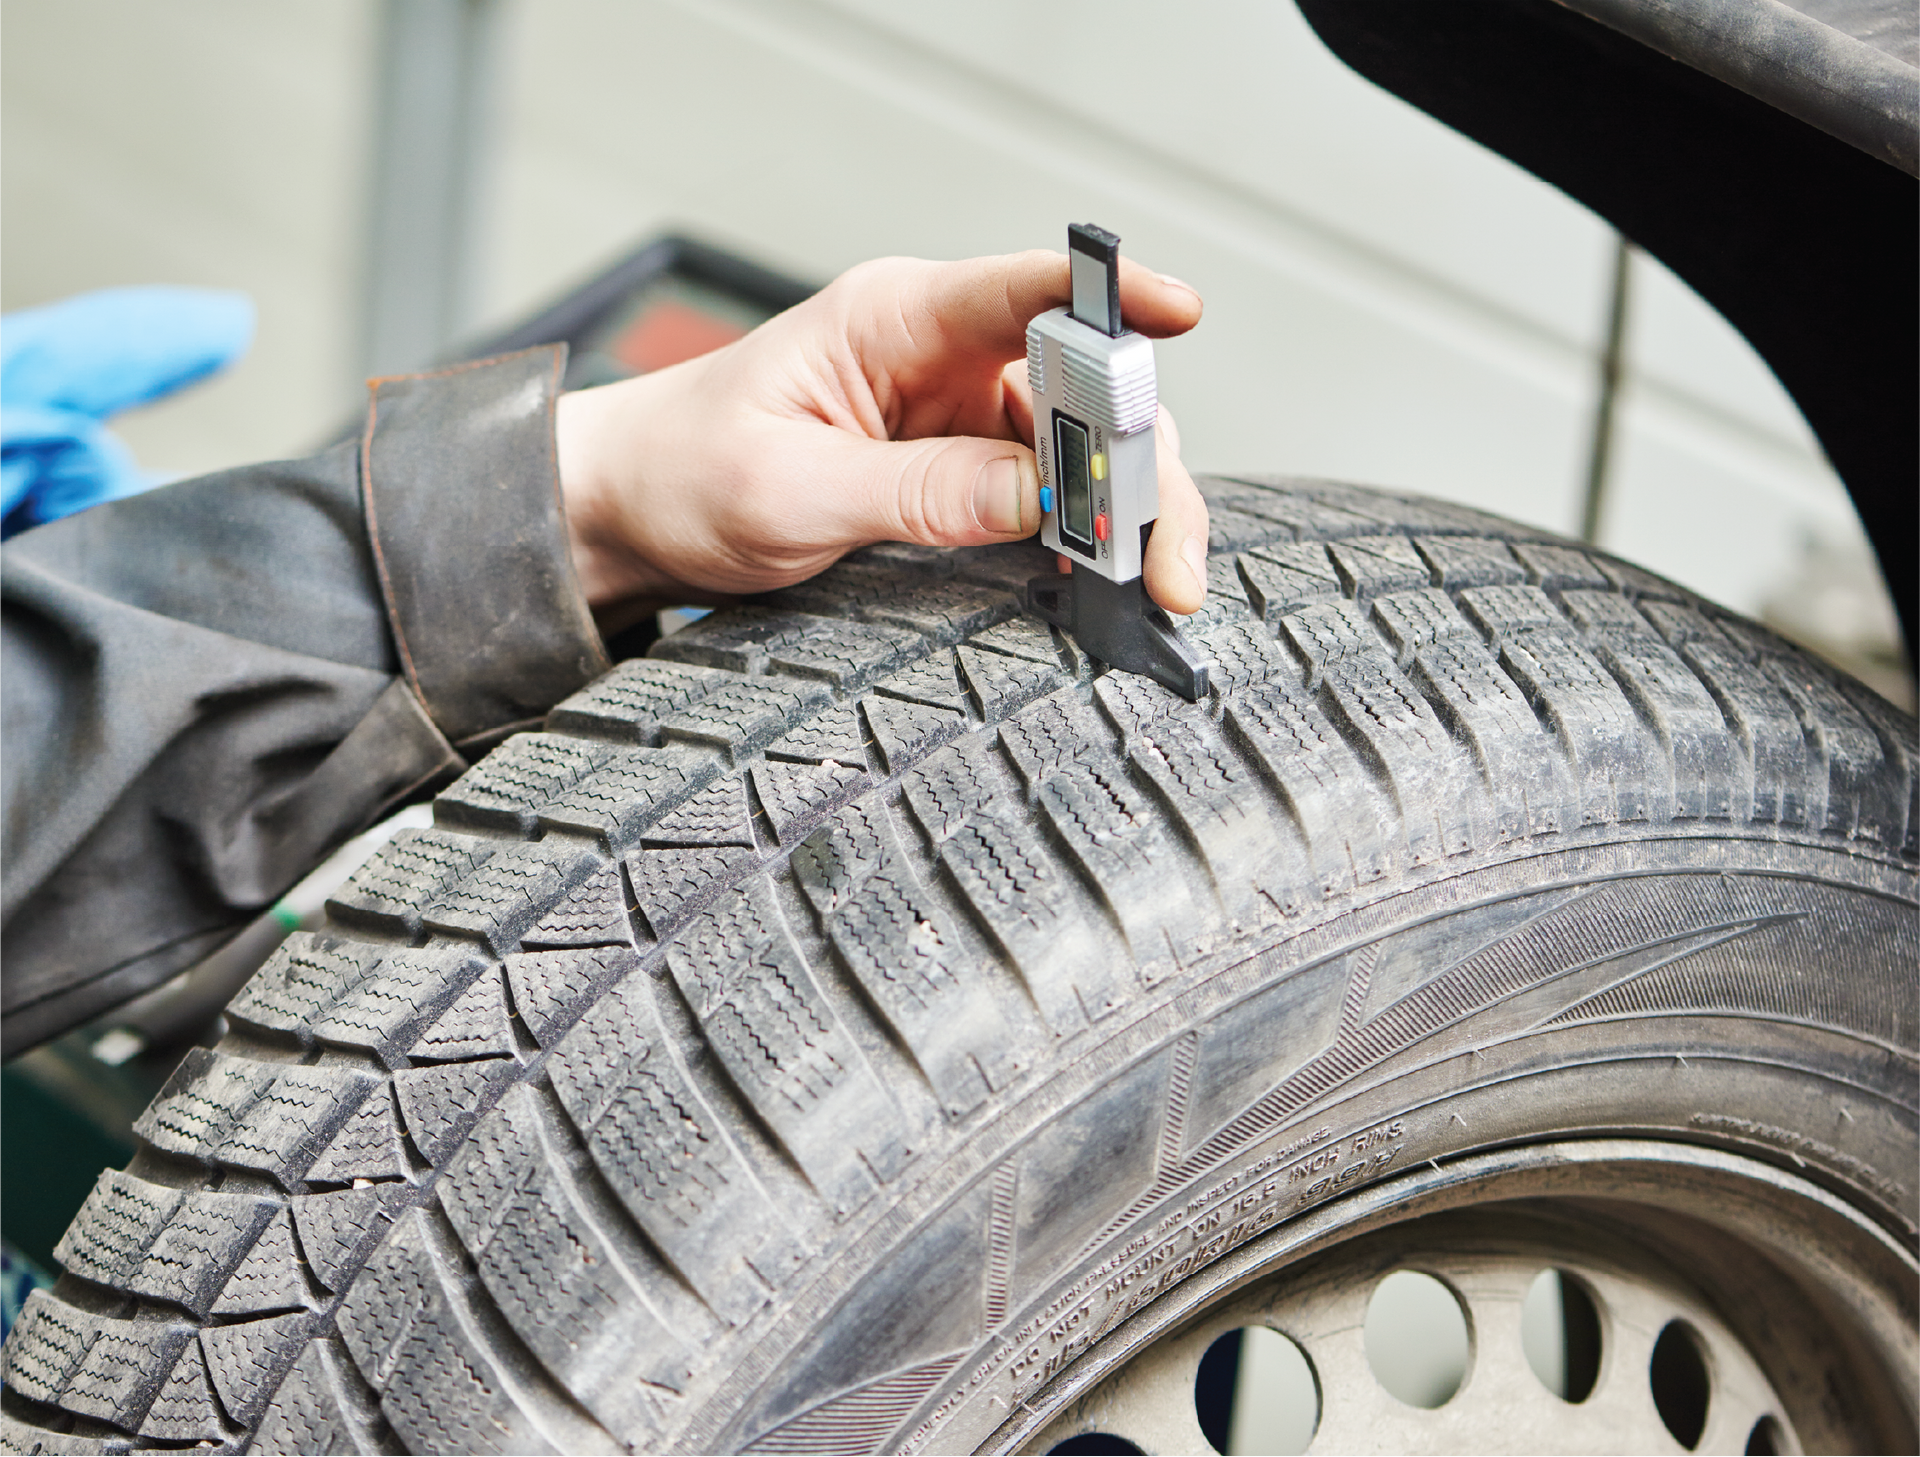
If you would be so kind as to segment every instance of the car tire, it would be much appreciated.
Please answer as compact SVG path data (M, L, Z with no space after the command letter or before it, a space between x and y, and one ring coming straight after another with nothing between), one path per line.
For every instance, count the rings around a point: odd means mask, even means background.
M18 1451L194 1447L283 1452L976 1450L1110 1438L1088 1393L1264 1281L1462 1210L1606 1209L1707 1301L1773 1384L1766 1415L1801 1440L1911 1449L1916 1131L1914 720L1770 632L1599 551L1457 506L1315 481L1206 479L1214 542L1207 604L1185 627L1213 661L1211 695L1197 705L1095 663L1018 608L1023 582L1051 565L1039 548L863 550L810 582L710 616L615 669L476 765L337 894L326 931L294 935L233 1001L219 1045L191 1053L139 1123L140 1152L99 1184L61 1243L59 1285L32 1298L5 1348L4 1440Z

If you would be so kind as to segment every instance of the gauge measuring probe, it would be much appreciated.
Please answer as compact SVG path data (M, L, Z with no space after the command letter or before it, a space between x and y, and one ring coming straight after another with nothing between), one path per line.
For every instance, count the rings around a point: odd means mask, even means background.
M1073 562L1073 571L1032 578L1026 588L1026 605L1035 615L1071 633L1084 652L1116 669L1143 674L1192 701L1207 694L1210 664L1145 592L1142 570L1146 546L1158 513L1157 386L1152 341L1122 325L1118 283L1119 237L1088 223L1069 227L1072 304L1040 314L1027 326L1028 380L1033 397L1043 543Z

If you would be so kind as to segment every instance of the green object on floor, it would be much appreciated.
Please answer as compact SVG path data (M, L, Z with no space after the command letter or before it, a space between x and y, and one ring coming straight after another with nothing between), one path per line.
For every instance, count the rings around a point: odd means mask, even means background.
M0 1238L42 1269L54 1269L53 1248L105 1168L123 1166L133 1154L132 1142L117 1138L52 1090L49 1080L22 1066L22 1059L0 1070Z

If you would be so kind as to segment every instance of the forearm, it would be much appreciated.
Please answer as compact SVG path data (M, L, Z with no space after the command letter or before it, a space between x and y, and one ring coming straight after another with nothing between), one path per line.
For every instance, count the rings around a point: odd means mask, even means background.
M552 463L553 360L542 357L380 385L362 441L308 459L211 476L96 509L16 538L5 551L4 762L5 835L4 1042L9 1053L115 1004L189 965L264 908L333 846L389 807L458 771L469 758L591 677L605 662L573 577Z

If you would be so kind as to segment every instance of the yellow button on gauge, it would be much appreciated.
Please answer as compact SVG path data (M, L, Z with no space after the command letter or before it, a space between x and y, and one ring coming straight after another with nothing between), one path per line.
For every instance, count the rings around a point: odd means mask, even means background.
M1090 463L1091 476L1095 480L1105 480L1107 472L1107 462L1104 453L1097 453L1092 455Z

